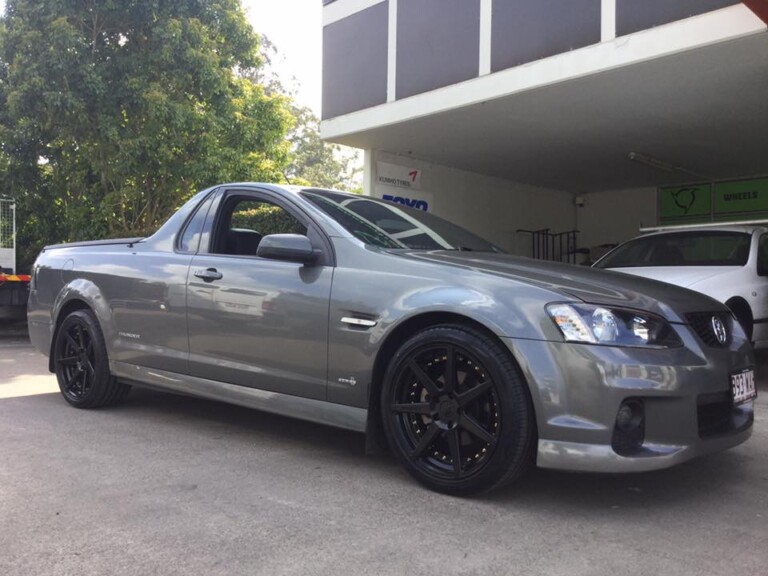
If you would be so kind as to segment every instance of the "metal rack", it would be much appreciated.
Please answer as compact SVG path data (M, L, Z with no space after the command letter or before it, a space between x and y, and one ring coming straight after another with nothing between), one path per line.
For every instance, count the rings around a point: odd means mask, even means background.
M531 257L535 259L564 262L576 264L577 244L576 235L580 232L576 229L558 233L553 233L547 228L543 229L535 230L518 229L517 232L531 235Z
M0 271L14 273L16 269L15 236L16 229L15 212L15 203L12 199L0 197Z

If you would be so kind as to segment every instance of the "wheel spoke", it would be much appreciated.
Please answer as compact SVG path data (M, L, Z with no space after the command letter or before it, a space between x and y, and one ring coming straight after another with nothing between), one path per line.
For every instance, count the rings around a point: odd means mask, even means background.
M440 390L433 380L428 376L414 360L410 360L408 364L409 369L411 370L421 384L428 391L430 395L436 398L440 394Z
M448 432L448 438L447 438L453 463L454 476L458 478L461 474L461 464L460 441L458 428L455 428Z
M411 459L414 460L420 456L433 442L440 431L440 429L437 425L433 423L422 437L418 444L410 455Z
M78 357L76 356L72 356L70 357L60 358L56 360L57 363L62 364L74 364L78 361Z
M65 335L65 336L73 350L77 350L81 349L79 344L68 331Z
M84 372L76 371L70 378L67 386L67 390L71 393L77 395L76 389L82 386L79 382L80 377L84 376Z
M467 391L456 395L458 402L461 407L464 407L492 388L493 384L491 380L486 380Z
M431 415L433 411L431 407L430 403L401 403L391 405L391 409L393 412L418 414L425 415Z
M454 358L455 356L454 347L448 346L446 352L446 357L444 379L444 388L446 393L452 394L456 386L456 374Z
M89 378L88 371L84 370L82 374L84 375L82 377L81 392L84 396L90 387L91 382L92 384L92 379Z
M479 424L470 416L463 413L459 419L459 426L474 436L487 443L488 444L495 444L496 438Z
M87 359L85 363L85 367L88 373L92 378L95 374L95 370L92 364L90 359Z
M87 372L84 369L80 374L80 381L79 386L81 394L85 394L86 387L88 384Z

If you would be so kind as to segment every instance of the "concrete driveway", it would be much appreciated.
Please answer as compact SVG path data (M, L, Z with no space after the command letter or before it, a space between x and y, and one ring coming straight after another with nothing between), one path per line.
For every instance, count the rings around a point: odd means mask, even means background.
M26 339L18 333L0 336L0 574L4 576L152 574L177 575L445 575L737 575L768 575L768 363L763 359L757 417L753 438L738 448L660 472L628 476L580 475L537 470L518 484L477 499L456 499L420 489L388 456L366 456L361 435L207 401L135 389L124 406L96 411L78 411L65 404L42 356L33 351Z

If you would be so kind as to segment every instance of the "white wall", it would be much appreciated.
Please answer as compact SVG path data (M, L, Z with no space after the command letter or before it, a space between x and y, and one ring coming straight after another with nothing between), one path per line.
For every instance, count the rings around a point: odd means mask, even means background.
M576 227L580 230L578 246L583 247L592 247L608 243L619 243L638 235L640 227L654 226L657 222L657 188L640 188L614 191L596 192L577 196L584 201L583 207L576 207Z
M456 223L495 243L513 253L530 256L530 236L515 232L520 228L533 230L547 227L554 233L576 229L576 210L571 193L535 187L379 151L366 151L366 175L364 179L365 193L380 198L384 193L428 201L430 212ZM377 182L377 167L381 163L403 166L405 175L410 170L419 170L418 186L413 189L383 185Z

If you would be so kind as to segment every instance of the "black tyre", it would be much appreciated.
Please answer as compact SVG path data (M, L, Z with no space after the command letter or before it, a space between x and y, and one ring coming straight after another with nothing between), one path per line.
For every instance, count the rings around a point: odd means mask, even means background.
M54 359L55 371L61 392L68 403L77 408L95 408L114 404L122 400L130 390L130 386L119 382L110 372L104 337L98 322L92 311L83 309L71 313L62 322L56 334L54 350Z
M753 320L751 311L746 304L737 304L730 306L732 312L741 326L745 334L750 341L752 341L753 331Z
M410 474L427 487L442 492L460 495L471 494L509 483L521 476L531 464L535 419L528 389L516 365L498 341L478 331L458 325L445 325L424 330L406 341L394 356L388 368L382 389L381 404L383 427L390 447Z

